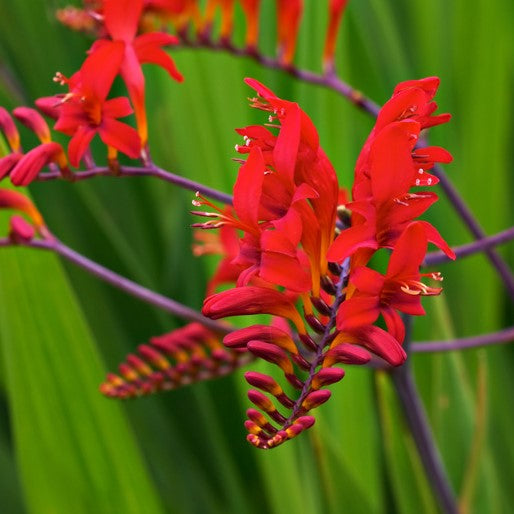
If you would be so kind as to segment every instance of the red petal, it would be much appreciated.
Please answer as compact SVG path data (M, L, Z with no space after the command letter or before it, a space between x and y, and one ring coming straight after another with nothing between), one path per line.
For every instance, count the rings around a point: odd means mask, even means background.
M397 340L387 332L375 326L366 326L351 331L351 334L358 340L359 344L363 346L385 360L390 364L394 366L401 365L406 359L407 355Z
M143 0L104 0L103 4L104 22L107 30L112 39L118 39L127 42L131 42L135 36L143 7Z
M434 244L444 252L450 259L454 260L456 259L456 255L439 233L430 223L423 221L416 222L420 224L424 227L427 237L428 241Z
M90 96L100 102L105 100L111 88L113 82L120 69L124 54L125 46L122 42L107 42L94 49L84 62L80 70L81 88L86 96Z
M344 301L337 313L337 327L341 330L349 330L354 328L373 324L378 318L380 313L379 306L379 296L369 296L355 296Z
M112 99L106 101L103 107L103 116L109 118L118 118L125 117L132 114L133 110L127 97L120 97Z
M257 227L259 209L261 200L265 168L264 161L261 150L256 146L251 152L245 164L240 168L236 182L233 189L234 197L234 208L240 220L251 227Z
M281 128L274 148L273 155L275 163L275 167L277 171L283 173L290 178L293 178L298 152L300 141L300 134L301 124L300 126L301 112L299 106L294 103L288 104L286 115L281 120Z
M269 89L261 83L255 79L251 78L244 78L244 82L255 90L259 95L267 100L269 100L273 98L277 98L274 92Z
M103 122L99 129L99 134L103 142L107 145L113 147L132 158L136 158L139 157L141 149L141 141L136 130L128 125L113 119L107 118Z
M331 262L340 262L360 248L367 248L378 249L378 244L375 238L375 232L373 226L367 222L366 224L358 225L345 230L334 240L327 253L327 260Z
M162 33L148 33L137 37L134 43L134 49L138 59L141 64L146 63L152 63L160 66L166 70L172 78L180 82L183 82L183 77L177 69L173 60L161 47L165 45L175 44L179 41L175 37Z
M392 308L384 307L381 312L384 318L389 333L400 343L402 343L405 337L405 327L402 320L401 316Z
M68 144L68 155L71 165L77 168L83 155L88 148L90 143L96 132L94 128L84 125L79 127Z
M396 243L390 258L386 275L387 280L393 277L400 279L406 276L419 275L419 268L425 257L428 243L426 231L423 225L419 222L413 222L404 231Z
M371 146L370 157L370 172L373 197L377 203L382 203L388 200L407 193L413 181L413 170L411 153L420 131L419 123L412 121L393 122L380 132Z

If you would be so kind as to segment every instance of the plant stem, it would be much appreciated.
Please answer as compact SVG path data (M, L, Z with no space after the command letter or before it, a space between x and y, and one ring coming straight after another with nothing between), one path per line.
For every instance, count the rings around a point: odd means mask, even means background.
M482 238L472 243L467 244L452 248L458 258L466 257L485 250L486 249L509 241L514 239L514 227L512 227L494 235ZM424 265L427 266L435 265L446 262L450 260L442 251L437 251L428 253L424 261Z
M112 170L106 167L95 166L85 170L76 171L73 175L74 181L79 181L89 179L98 176L112 176L116 177L139 176L152 176L177 185L182 188L190 190L195 192L198 191L204 195L226 204L232 204L232 196L215 189L170 172L159 167L154 164L142 167L126 166L120 166L116 175L113 175ZM54 180L63 178L60 172L58 171L51 171L38 175L37 180L42 181Z
M426 414L420 399L412 374L409 362L391 371L392 380L406 419L428 479L441 510L446 514L459 514L454 492L451 487L433 437Z
M423 342L413 343L410 348L410 352L423 353L434 352L455 351L486 346L488 345L503 344L514 341L514 326L502 330L482 335L445 341Z
M170 313L187 320L197 322L214 331L221 334L226 334L233 330L229 325L214 321L204 316L199 312L195 310L136 283L93 261L73 250L55 238L50 238L43 240L35 240L25 243L24 246L54 251L62 257L92 274L103 281L108 283L121 290L145 302L160 308ZM7 239L1 239L0 246L8 246L13 244Z

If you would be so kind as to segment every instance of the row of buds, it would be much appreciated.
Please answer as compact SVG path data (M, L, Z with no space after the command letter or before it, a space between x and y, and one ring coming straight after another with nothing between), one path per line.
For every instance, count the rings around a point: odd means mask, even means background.
M34 109L26 107L15 108L12 113L14 117L36 135L40 144L24 154L21 144L19 132L11 116L5 108L0 107L0 133L4 133L10 152L0 158L0 180L8 175L15 186L25 186L31 183L38 175L43 168L48 165L56 167L64 178L72 180L72 175L63 149L60 144L52 141L49 127L39 112Z
M138 346L138 355L130 354L119 367L119 374L108 373L106 380L100 387L100 391L106 396L124 399L150 394L158 391L175 389L191 383L226 375L250 360L247 353L229 350L223 346L219 336L197 323L192 323L161 336L151 338L149 343Z
M143 31L151 31L156 26L161 27L165 24L171 23L179 35L185 39L189 38L189 30L191 26L199 39L210 41L217 13L220 13L219 41L223 44L230 45L233 33L236 4L240 5L246 20L245 46L248 51L257 52L259 32L259 19L261 15L262 0L207 0L202 10L199 0L147 0L142 4L138 27ZM290 66L294 58L302 19L304 12L304 0L276 0L277 38L277 51L278 57L283 66ZM87 31L103 37L107 30L105 20L109 13L109 4L116 3L128 10L130 2L121 0L101 0L93 3L87 1L83 9L68 7L57 12L57 19L74 30ZM323 68L328 73L334 72L334 58L337 38L343 14L348 0L328 0L328 23L323 54Z

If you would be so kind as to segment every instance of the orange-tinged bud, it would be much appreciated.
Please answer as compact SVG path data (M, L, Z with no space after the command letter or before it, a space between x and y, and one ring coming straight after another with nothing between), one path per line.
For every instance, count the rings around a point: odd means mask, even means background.
M0 130L4 133L6 137L10 147L13 152L17 152L21 150L20 143L20 139L18 131L11 117L6 109L0 106Z
M259 12L261 0L240 0L242 8L244 12L246 19L246 43L247 47L253 48L257 47L258 40L259 24Z
M35 236L35 230L33 226L29 223L22 217L18 215L15 215L10 218L9 226L10 224L9 237L10 240L16 243L22 243L30 241Z
M334 58L336 41L344 11L347 4L348 0L330 0L329 11L329 25L327 31L323 56L323 65L325 72L332 72L334 67Z
M26 213L32 220L36 228L40 228L46 226L41 215L29 198L17 191L4 189L0 189L0 208L8 208L20 211Z
M303 0L277 0L277 13L278 51L281 62L285 65L290 65L293 61L299 29L301 19L303 12Z

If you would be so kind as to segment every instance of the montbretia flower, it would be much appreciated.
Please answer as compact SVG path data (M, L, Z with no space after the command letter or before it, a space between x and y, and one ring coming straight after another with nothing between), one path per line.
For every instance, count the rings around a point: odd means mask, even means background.
M302 234L300 206L306 199L318 195L306 184L296 188L292 182L276 174L267 172L262 153L258 147L252 150L246 163L241 167L234 189L234 208L237 218L219 211L220 214L196 212L192 213L215 218L205 223L193 225L202 228L218 228L225 225L244 231L244 236L241 240L239 252L233 263L242 269L236 284L247 285L255 276L271 284L280 285L294 291L306 291L311 289L311 278L307 270L308 266L297 247ZM196 200L195 205L205 204L216 208L204 199L203 203Z
M91 50L92 55L106 47L122 47L122 56L119 69L122 77L125 82L133 105L142 147L146 146L148 134L145 104L145 82L141 67L145 63L154 63L164 68L172 78L178 81L182 81L183 77L178 71L172 59L161 47L178 43L177 37L159 32L147 33L136 36L138 25L144 5L143 0L104 0L103 11L105 30L112 40L102 39L96 41Z
M352 211L352 226L341 233L331 246L327 257L332 261L340 261L362 248L376 250L382 247L393 248L404 229L416 218L425 212L438 198L435 193L425 191L412 193L409 189L413 186L415 172L412 162L412 154L421 128L420 123L409 119L392 122L382 129L372 140L368 150L368 163L367 173L361 176L360 188L353 190L354 201L345 206ZM435 228L427 222L421 222L428 240L438 246L451 258L456 257Z
M86 59L79 71L68 80L59 75L59 81L68 82L71 92L63 97L59 106L59 118L54 128L72 137L68 147L68 156L72 165L78 167L80 161L94 137L97 133L105 144L122 152L135 159L140 155L141 143L136 130L116 119L127 116L132 112L128 99L123 97L106 100L114 79L118 72L124 55L124 47L122 43L115 42L111 45L99 48Z
M337 314L337 325L340 330L350 330L356 327L374 324L381 313L390 334L401 343L405 335L405 329L401 318L397 311L412 315L424 315L425 312L421 304L421 296L436 295L440 294L442 288L429 287L421 282L421 277L425 276L438 280L442 280L439 273L420 274L419 269L426 255L428 240L424 227L417 221L408 226L398 240L390 257L388 267L385 275L366 267L358 267L352 272L350 279L356 289L353 295L342 304Z
M260 97L252 100L252 106L270 112L270 122L276 121L280 122L278 136L263 127L251 126L237 131L245 138L245 144L235 147L241 154L249 153L256 147L260 148L266 165L271 171L271 175L282 184L288 183L298 190L308 187L312 190L308 197L308 203L299 203L297 210L300 214L302 227L301 242L310 263L314 295L318 296L320 277L327 273L326 253L334 235L338 194L338 184L335 170L319 144L319 138L315 127L309 117L296 103L280 99L269 89L254 79L245 79L246 83L256 90ZM279 188L275 187L265 196L272 201L269 211L273 209L274 191Z

